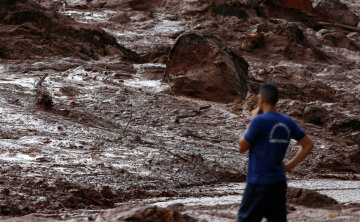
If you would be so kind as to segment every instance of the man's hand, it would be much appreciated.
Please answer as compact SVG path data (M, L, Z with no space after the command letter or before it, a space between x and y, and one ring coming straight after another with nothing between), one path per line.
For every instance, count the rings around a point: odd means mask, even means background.
M243 135L239 140L239 149L240 153L244 153L250 148L251 144L247 141L245 139ZM258 115L262 113L262 111L260 107L259 106L253 110L251 114L251 120L252 120ZM246 129L247 130L249 128L250 124L251 123L247 124Z
M284 167L284 171L287 172L291 171L290 170L289 165L284 163L282 163L283 167Z
M258 107L253 110L252 109L251 115L251 119L255 118L256 116L262 113L262 111L260 107L258 105Z
M290 163L285 164L283 163L284 168L285 172L289 172L292 169L298 164L306 158L306 157L311 151L314 147L313 143L312 142L308 136L305 136L304 138L298 141L298 142L302 147L296 154L293 158L293 159L288 162Z
M262 111L260 107L258 105L258 107L253 110L252 109L251 116L251 121L253 119L258 115L262 113ZM249 128L250 124L249 122L246 126L246 129Z

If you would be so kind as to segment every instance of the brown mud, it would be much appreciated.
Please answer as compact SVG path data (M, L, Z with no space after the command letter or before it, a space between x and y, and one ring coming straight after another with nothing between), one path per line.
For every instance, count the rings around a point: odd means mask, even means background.
M171 84L171 90L176 94L184 95L211 101L226 102L231 102L235 99L244 99L248 91L247 83L248 75L248 64L245 59L235 52L226 47L221 41L209 33L201 33L191 32L180 35L170 52L169 57L163 79Z
M314 10L288 5L274 16L268 4L261 4L256 1L187 1L115 1L64 1L19 1L1 1L0 6L0 118L0 218L11 221L72 219L80 221L95 220L104 209L120 207L119 211L128 205L135 207L142 204L157 205L206 221L233 221L243 189L231 189L233 183L240 184L245 181L247 156L238 154L236 142L249 120L249 110L255 106L254 98L261 83L271 81L279 85L282 94L278 109L296 119L314 141L316 148L307 160L288 175L292 187L289 192L289 221L354 221L359 215L359 186L341 187L360 180L360 66L359 29L353 23L321 19ZM246 83L247 95L242 92L233 98L215 102L190 97L187 93L172 91L171 81L163 82L166 64L192 71L195 67L170 62L177 38L187 31L212 34L220 42L217 49L225 59L230 50L245 59L248 66ZM356 1L346 0L347 8L355 15L360 16L360 4ZM196 69L212 66L212 58L193 53L204 61ZM313 179L324 181L322 186L335 183L344 184L329 188L317 187ZM297 152L298 146L292 140L287 159ZM148 209L156 214L168 215L167 211ZM40 212L40 216L11 217ZM197 85L188 84L188 88L198 90ZM282 1L266 1L275 5ZM295 184L293 180L302 180L301 184ZM218 186L226 187L219 191Z
M68 17L51 10L47 10L32 0L18 0L10 1L4 0L0 2L0 16L1 33L0 58L7 59L27 59L37 57L41 58L54 56L65 57L77 57L83 59L97 59L104 56L118 55L128 60L133 61L140 60L139 56L134 52L117 43L115 38L94 26L76 23Z

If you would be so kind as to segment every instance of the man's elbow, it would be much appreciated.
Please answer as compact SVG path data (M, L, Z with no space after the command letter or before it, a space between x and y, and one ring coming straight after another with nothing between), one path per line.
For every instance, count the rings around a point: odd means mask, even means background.
M310 152L314 149L314 145L310 138L306 136L301 140L300 139L299 143L302 147L302 148L308 152Z
M312 142L310 143L305 146L304 145L305 150L309 153L314 149L314 145Z
M244 153L249 149L250 145L250 143L249 143L242 137L239 141L239 151L240 153Z
M310 150L308 151L312 151L314 148L314 144L312 143L310 144L308 149Z
M246 152L247 150L247 148L240 145L239 146L239 152L242 154Z

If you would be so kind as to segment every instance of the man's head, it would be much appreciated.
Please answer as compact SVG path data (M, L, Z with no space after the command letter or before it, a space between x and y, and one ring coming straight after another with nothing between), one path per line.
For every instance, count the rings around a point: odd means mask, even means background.
M274 107L276 104L278 100L278 90L277 86L271 83L266 83L260 87L260 89L258 101L258 105L262 108L264 108L264 106L269 106Z

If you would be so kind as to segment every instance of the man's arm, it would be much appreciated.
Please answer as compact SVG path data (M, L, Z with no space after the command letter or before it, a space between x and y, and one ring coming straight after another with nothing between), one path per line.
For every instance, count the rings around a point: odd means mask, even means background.
M302 147L303 148L299 149L295 156L286 164L284 164L285 173L286 172L287 172L294 168L297 165L306 158L314 147L313 143L312 142L308 136L305 136L304 138L298 141L298 142Z
M250 148L251 144L247 141L245 139L243 135L239 140L239 151L240 153L244 153Z
M244 153L249 149L251 145L250 142L249 142L244 138L244 134L239 140L239 151L240 153ZM255 118L256 116L262 112L260 108L258 106L257 108L253 110L251 116L251 120ZM245 132L249 129L251 122L246 126L246 128Z

